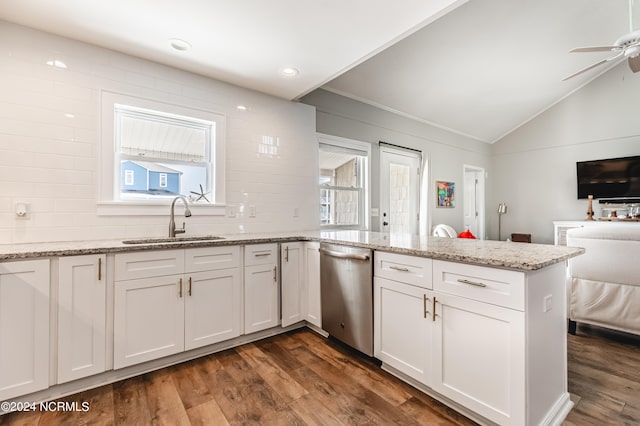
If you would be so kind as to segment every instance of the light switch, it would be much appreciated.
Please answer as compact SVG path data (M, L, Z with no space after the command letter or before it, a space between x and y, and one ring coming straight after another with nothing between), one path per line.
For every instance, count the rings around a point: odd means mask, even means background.
M547 312L551 310L552 308L552 295L548 295L544 297L543 312Z

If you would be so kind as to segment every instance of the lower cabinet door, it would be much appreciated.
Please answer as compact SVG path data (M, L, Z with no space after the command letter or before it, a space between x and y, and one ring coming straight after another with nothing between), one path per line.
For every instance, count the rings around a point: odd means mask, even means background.
M422 288L374 276L374 355L384 363L420 382L429 385L431 378L432 335L431 296L429 291Z
M49 384L49 260L32 260L0 263L0 401L16 397L47 388Z
M247 334L276 326L279 324L279 307L278 302L279 296L279 292L277 280L277 268L275 264L260 265L245 267L244 272L244 332Z
M87 255L81 256L60 257L59 261L58 328L58 376L57 383L62 383L106 371L106 292L105 255Z
M519 425L525 423L525 362L524 347L525 343L524 312L450 295L435 293L436 318L434 330L434 357L432 386L434 390L487 418L501 425Z
M241 334L242 290L239 267L219 270L188 274L186 278L185 305L185 351L236 337Z
M305 249L304 260L304 272L305 276L304 281L305 288L303 294L303 310L306 314L306 320L310 323L320 328L322 327L321 310L320 263L319 242L305 242L304 249Z
M187 290L184 275L167 276L115 282L114 321L114 368L116 369L177 353L184 350L184 299Z
M302 242L295 242L291 243L283 243L281 247L281 295L282 317L282 326L285 327L304 320L303 305L303 292L304 288L303 281L304 277L303 266L304 254Z

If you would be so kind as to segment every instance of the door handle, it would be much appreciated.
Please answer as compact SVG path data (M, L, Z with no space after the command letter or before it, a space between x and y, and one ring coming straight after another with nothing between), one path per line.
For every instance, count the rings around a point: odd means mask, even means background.
M183 297L182 290L183 281L181 277L179 280L179 297L181 298Z
M100 281L102 278L102 258L99 257L98 260L98 280Z

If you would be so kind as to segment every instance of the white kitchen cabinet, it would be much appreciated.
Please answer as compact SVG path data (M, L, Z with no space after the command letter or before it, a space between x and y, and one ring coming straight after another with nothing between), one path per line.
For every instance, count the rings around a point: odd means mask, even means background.
M374 281L374 356L386 364L422 383L427 384L431 383L433 322L431 320L432 292L420 287L375 276Z
M304 242L304 266L303 271L304 275L303 282L304 287L302 296L303 304L303 314L307 322L319 328L322 328L321 315L321 298L320 275L320 254L319 250L320 244L317 242Z
M187 274L188 280L185 299L185 351L237 337L241 334L241 316L242 290L239 267Z
M375 252L374 269L374 353L383 363L383 367L407 380L411 379L438 395L444 396L462 409L501 425L524 425L553 424L565 415L571 404L567 390L566 359L564 265L560 263L535 271L515 271L387 253Z
M58 352L57 383L63 383L105 371L106 363L106 255L85 255L79 256L61 257L58 263L59 267L58 314Z
M244 333L247 334L277 326L280 318L277 258L278 254L277 244L245 245L244 292Z
M5 400L47 388L49 384L49 289L50 285L49 268L49 260L30 260L0 263L0 400Z
M435 300L435 318L433 330L433 371L431 387L439 393L459 403L469 409L499 424L520 424L525 417L525 348L524 312L443 293L433 293Z
M114 368L116 369L184 351L184 279L182 274L122 281L115 283L114 344Z
M304 292L304 243L300 242L290 242L281 244L281 293L282 315L282 326L285 327L304 320L303 294Z
M240 251L238 245L217 247L131 253L116 255L114 318L114 368L120 368L226 340L241 335L242 290L240 276ZM136 279L117 280L121 277Z

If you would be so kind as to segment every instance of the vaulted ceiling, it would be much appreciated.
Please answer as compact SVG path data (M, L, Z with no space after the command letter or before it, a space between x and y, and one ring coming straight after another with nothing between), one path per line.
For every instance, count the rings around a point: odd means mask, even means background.
M590 64L610 56L607 52L568 54L568 50L576 46L608 45L630 30L627 0L405 0L401 2L378 0L327 0L320 2L289 0L206 1L113 0L105 2L81 0L1 0L0 19L101 46L284 98L297 99L319 87L381 107L484 142L494 142L619 62L613 61L567 81L562 78ZM171 38L185 41L192 47L185 51L170 47ZM296 68L297 76L282 75L284 68Z

